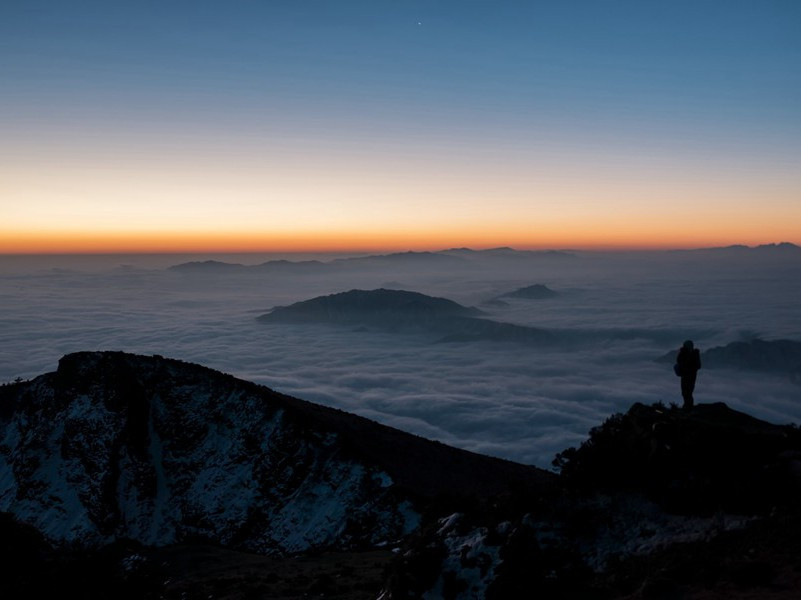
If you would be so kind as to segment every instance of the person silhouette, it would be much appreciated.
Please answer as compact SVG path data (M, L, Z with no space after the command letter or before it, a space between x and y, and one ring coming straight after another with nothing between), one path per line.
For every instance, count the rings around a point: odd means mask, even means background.
M686 340L683 345L679 350L676 359L676 373L681 377L681 391L684 403L682 408L689 411L694 405L693 395L698 371L701 367L701 362L699 349L695 348L692 340Z

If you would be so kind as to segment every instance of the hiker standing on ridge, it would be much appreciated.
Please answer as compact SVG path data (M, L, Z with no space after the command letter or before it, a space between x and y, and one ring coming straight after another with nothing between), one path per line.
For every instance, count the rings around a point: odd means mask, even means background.
M694 404L693 392L695 387L697 372L701 367L700 351L694 347L692 340L686 340L678 352L674 369L677 375L681 377L681 391L684 402L683 409L690 410Z

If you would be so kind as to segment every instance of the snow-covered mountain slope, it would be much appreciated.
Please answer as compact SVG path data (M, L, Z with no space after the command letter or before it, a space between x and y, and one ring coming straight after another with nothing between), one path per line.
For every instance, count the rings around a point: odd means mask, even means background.
M439 494L496 493L512 486L538 486L550 480L544 471L446 447L342 412L298 400L212 370L174 360L112 352L70 354L60 360L58 370L28 382L0 387L0 509L35 527L53 544L92 548L123 538L154 546L196 539L266 553L292 553L311 549L361 547L399 539L417 528L423 504Z

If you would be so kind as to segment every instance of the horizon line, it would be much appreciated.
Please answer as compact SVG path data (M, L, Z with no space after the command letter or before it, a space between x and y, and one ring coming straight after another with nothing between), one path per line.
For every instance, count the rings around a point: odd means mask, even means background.
M638 252L662 252L696 250L705 250L742 247L751 249L766 246L799 245L793 242L781 241L750 245L742 243L704 246L688 245L684 246L660 245L594 245L565 247L498 245L471 245L440 247L423 247L419 246L358 248L310 248L300 249L284 248L262 249L200 249L196 248L183 250L168 249L160 250L136 250L132 249L106 250L36 251L0 252L0 257L69 256L110 256L129 255L133 256L206 255L243 255L276 254L307 255L317 254L332 255L365 254L433 253L460 250L466 250L478 252L505 249L523 252L588 252L611 253Z

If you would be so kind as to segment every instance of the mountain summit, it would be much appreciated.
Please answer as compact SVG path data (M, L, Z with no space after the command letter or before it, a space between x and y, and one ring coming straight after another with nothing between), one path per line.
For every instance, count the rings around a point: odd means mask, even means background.
M0 580L2 597L166 598L197 597L221 599L327 597L355 600L402 598L502 599L535 597L550 598L797 598L801 585L801 435L795 426L769 424L721 404L697 405L690 413L671 406L637 404L592 429L586 442L557 456L558 474L452 448L341 411L309 403L203 367L161 357L109 352L84 352L63 356L56 372L0 387L0 559L7 573Z

